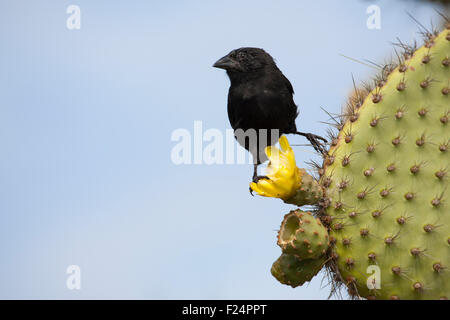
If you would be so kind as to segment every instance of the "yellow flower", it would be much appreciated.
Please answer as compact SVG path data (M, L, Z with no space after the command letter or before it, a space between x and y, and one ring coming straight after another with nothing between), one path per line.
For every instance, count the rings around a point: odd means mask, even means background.
M286 200L295 195L301 184L302 178L302 171L299 170L296 165L294 152L290 146L286 136L281 136L279 142L281 150L273 146L269 146L264 150L270 161L266 170L266 175L271 179L260 179L257 184L253 182L250 184L250 188L262 196L280 198Z

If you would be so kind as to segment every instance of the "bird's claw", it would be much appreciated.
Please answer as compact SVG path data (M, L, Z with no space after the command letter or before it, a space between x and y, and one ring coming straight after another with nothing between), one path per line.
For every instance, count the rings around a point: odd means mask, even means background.
M309 133L305 135L308 140L316 151L322 154L326 154L327 152L324 145L319 141L317 140L321 140L325 142L326 144L328 141L326 139L320 136L313 134Z
M322 142L328 143L328 141L324 138L322 137L311 133L295 132L295 134L301 135L307 138L307 139L311 144L315 150L323 155L326 155L327 151L325 148L325 146L319 140L324 141Z
M270 180L271 179L267 176L259 176L255 175L254 177L253 175L252 182L257 183L262 179L266 179ZM254 190L250 187L249 186L249 191L252 196L254 196L253 191Z
M257 183L260 181L258 180L265 179L269 180L271 179L267 176L254 176L252 180L252 182Z

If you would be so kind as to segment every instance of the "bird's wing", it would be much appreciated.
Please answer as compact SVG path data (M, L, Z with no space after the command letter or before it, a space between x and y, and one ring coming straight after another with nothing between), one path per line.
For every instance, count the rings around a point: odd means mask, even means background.
M283 84L292 96L294 94L294 90L291 83L284 75L284 74L281 73L282 80Z
M252 84L231 89L228 97L228 106L227 110L230 123L233 129L241 128L245 130L250 128L259 129L263 129L276 128L290 132L290 128L295 128L295 119L297 115L297 107L293 100L293 90L292 86L287 78L278 76L266 78L261 81Z
M281 73L282 81L285 88L287 89L290 94L291 98L291 102L289 105L289 112L293 115L294 119L294 123L299 113L298 108L294 101L293 100L294 90L290 81Z
M267 121L268 125L263 125L263 127L272 128L278 128L284 130L290 128L291 124L294 123L297 115L297 107L293 100L292 93L292 85L283 90L276 89L276 90L265 88L261 94L255 96L255 103L259 112L263 115L262 120Z

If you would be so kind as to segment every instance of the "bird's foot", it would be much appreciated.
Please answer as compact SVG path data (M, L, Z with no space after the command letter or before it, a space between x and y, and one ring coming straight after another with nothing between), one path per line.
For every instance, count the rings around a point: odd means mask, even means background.
M328 142L325 138L321 137L321 136L310 133L305 133L301 135L303 135L306 137L316 151L324 155L325 153L326 155L327 151L324 144L320 141L318 140L321 140L326 143Z
M270 180L271 179L267 176L263 176L257 175L259 176L254 176L252 180L252 182L256 183L260 182L258 181L262 179L266 179Z
M253 175L252 182L257 183L262 179L266 179L270 180L271 179L267 176L261 176L255 175L254 177ZM251 187L249 187L249 191L252 196L254 196L253 193L253 191Z

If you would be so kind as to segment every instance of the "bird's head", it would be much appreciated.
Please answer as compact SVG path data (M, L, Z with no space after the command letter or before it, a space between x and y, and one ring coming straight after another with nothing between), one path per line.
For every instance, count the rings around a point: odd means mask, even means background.
M275 66L275 63L272 57L266 52L262 49L258 48L245 47L233 50L228 54L217 61L213 66L214 67L224 69L226 70L228 74L233 73L247 73L256 72L263 69L267 66Z

